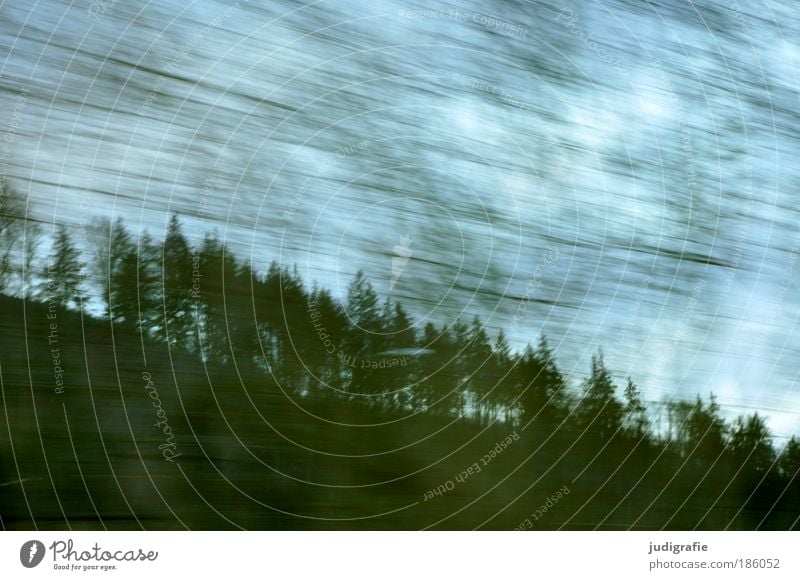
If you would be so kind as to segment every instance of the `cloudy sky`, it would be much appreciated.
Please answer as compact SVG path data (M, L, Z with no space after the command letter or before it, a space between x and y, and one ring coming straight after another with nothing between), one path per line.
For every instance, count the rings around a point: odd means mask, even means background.
M316 280L341 295L357 270L364 269L380 293L404 301L419 320L446 323L479 315L494 332L505 327L517 348L545 333L573 381L586 375L590 355L601 347L618 377L631 375L653 402L714 392L729 413L758 408L780 435L800 431L798 300L798 109L799 20L793 2L573 2L309 2L44 1L0 4L0 128L5 136L0 172L19 189L30 194L31 213L50 224L67 223L79 230L93 216L123 217L132 229L162 236L170 212L179 212L192 242L214 227L240 256L261 271L273 260L296 265L307 281ZM410 238L410 261L391 290L392 258L405 235Z

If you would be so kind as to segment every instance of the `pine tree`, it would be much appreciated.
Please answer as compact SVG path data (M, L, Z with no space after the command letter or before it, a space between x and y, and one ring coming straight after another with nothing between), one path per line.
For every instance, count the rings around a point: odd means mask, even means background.
M491 360L487 362L487 373L489 379L484 389L484 396L480 409L480 413L484 421L493 421L497 420L502 416L507 422L513 417L513 413L501 413L501 409L507 404L512 396L516 379L514 371L515 365L510 346L502 329L498 333L492 352Z
M264 364L270 368L274 368L279 362L283 347L282 342L285 333L283 326L281 303L281 270L279 265L273 261L262 279L258 281L254 296L254 305L258 326L259 340L265 359Z
M243 356L253 357L260 366L267 368L284 387L306 393L313 380L303 365L303 358L317 349L327 347L322 343L330 337L318 335L315 330L323 325L314 316L312 298L307 292L296 269L291 271L273 261L263 279L259 278L246 266L241 266L235 282L236 290L232 290L246 306L246 315L235 319L231 328L236 329L232 337Z
M347 313L356 329L367 336L356 342L363 344L370 343L375 340L367 335L380 333L383 327L381 314L378 304L378 297L376 292L363 271L359 270L348 288L347 297Z
M96 249L96 253L105 254L105 262L96 269L104 272L105 277L102 281L103 291L103 296L106 302L106 314L111 321L118 322L126 321L134 324L139 318L138 253L132 238L120 218L112 225L110 221L104 222L101 227L108 225L106 247Z
M359 270L348 288L346 312L351 322L343 346L343 355L357 362L351 370L351 388L354 392L372 394L385 391L378 374L369 368L363 368L361 361L371 362L383 349L384 343L383 330L386 326L379 306L377 294L363 271Z
M381 317L384 325L382 330L383 338L383 346L387 349L406 349L413 348L417 342L416 332L414 328L412 320L400 303L393 302L388 296L384 302Z
M0 291L6 290L9 285L9 281L14 270L14 256L19 244L23 237L23 231L26 226L26 203L25 198L9 185L5 180L3 175L3 179L0 183Z
M649 422L646 407L642 401L640 392L630 377L628 377L624 395L625 401L623 426L632 437L636 440L640 440L648 435L649 428Z
M406 312L400 303L396 303L387 298L384 303L382 316L384 325L382 339L382 351L378 353L376 362L380 365L385 365L380 371L379 375L387 392L391 394L386 403L404 412L410 411L417 407L417 403L413 399L413 393L407 388L413 381L414 374L417 366L416 359L412 354L414 348L417 343L417 338L412 319Z
M459 319L451 325L449 332L450 342L450 356L448 364L452 370L453 382L447 386L450 394L449 400L454 413L459 417L466 418L470 392L470 383L473 373L473 362L471 358L471 344L475 334L466 323Z
M738 416L730 435L729 447L732 453L734 463L738 466L742 466L745 471L758 475L762 475L769 471L775 459L775 453L771 441L771 435L764 419L756 413L746 417Z
M162 259L163 301L163 337L170 345L179 345L189 348L194 344L193 327L194 318L191 298L192 284L192 254L186 239L183 234L177 215L173 214L169 223L163 245Z
M708 404L704 404L699 395L694 404L684 401L675 402L670 404L668 409L672 438L681 453L698 461L705 462L716 461L725 449L728 427L720 415L720 410L715 396L711 393Z
M463 406L470 411L470 415L481 421L492 421L494 391L498 378L490 339L480 319L475 316L470 327L468 335L468 345L462 354L461 358L463 362L464 382L462 389Z
M161 312L163 305L163 287L161 279L161 250L158 244L146 230L140 237L136 253L138 261L138 306L139 316L138 325L143 332L157 335L160 328L160 324L163 319Z
M505 369L509 368L512 362L511 348L506 337L504 330L500 328L494 347L494 352L495 358L499 367Z
M420 402L417 406L433 414L440 415L450 415L461 412L462 403L460 387L462 377L458 360L460 350L465 349L466 328L455 323L456 332L445 326L438 328L432 323L426 323L417 346L432 352L420 358L418 365L418 375L419 387L414 390ZM460 336L460 340L455 336L457 331Z
M117 315L112 312L112 307L114 299L113 294L119 291L126 293L130 289L118 287L118 284L133 284L132 280L121 275L123 264L137 249L121 217L114 222L107 218L94 218L87 229L87 240L90 246L91 258L91 273L94 281L100 292L100 296L105 307L105 315L110 318L119 321L125 318L121 314ZM130 273L130 261L126 266Z
M194 327L202 329L199 344L201 344L204 358L212 357L222 361L229 361L234 352L230 337L232 320L228 315L228 308L232 314L234 306L248 311L246 304L234 299L230 305L226 297L235 295L238 267L235 259L215 235L209 234L204 238L199 260L202 282L197 289L190 293L192 317L195 321Z
M800 480L800 441L796 436L792 436L785 446L780 455L779 462L779 467L783 477L787 480L792 480L796 481Z
M109 288L110 288L107 309L108 316L114 323L123 323L138 324L140 316L139 305L139 295L138 274L139 266L137 253L129 250L126 255L122 256L118 264L113 268L110 279Z
M597 434L600 439L604 440L616 434L622 425L623 411L622 405L615 396L615 386L610 372L605 365L602 354L598 353L592 356L591 375L584 383L584 394L579 404L578 413L582 426Z
M227 315L227 326L230 342L233 348L232 355L241 361L251 361L259 350L258 341L257 320L254 313L252 303L252 294L257 282L255 274L248 264L239 264L226 249L224 255L224 267L226 272L225 293L225 299ZM298 299L301 309L304 298L302 283L299 288L301 294Z
M342 343L348 331L348 319L340 303L334 299L328 290L314 287L309 298L309 312L305 315L307 319L303 327L308 329L303 339L307 345L303 349L303 360L312 371L319 381L317 386L326 397L343 389L346 377L350 377L350 371L346 368L355 361L345 361L341 353ZM328 334L327 339L320 339L321 332ZM329 340L329 344L324 343Z
M23 232L24 254L22 266L20 274L20 295L24 298L29 299L38 298L36 284L34 283L35 277L36 264L38 259L38 252L41 241L43 237L43 230L39 223L31 222L26 224L25 231ZM0 290L2 290L2 284L0 281Z
M45 276L47 280L46 285L46 291L47 299L61 306L82 308L83 302L82 276L83 270L83 265L80 260L80 256L70 239L66 227L60 224L56 232Z
M519 390L519 402L525 422L535 419L536 423L546 429L553 428L560 423L567 412L566 382L556 363L554 352L550 347L546 337L541 336L535 351L528 345L519 363L519 375L517 390Z

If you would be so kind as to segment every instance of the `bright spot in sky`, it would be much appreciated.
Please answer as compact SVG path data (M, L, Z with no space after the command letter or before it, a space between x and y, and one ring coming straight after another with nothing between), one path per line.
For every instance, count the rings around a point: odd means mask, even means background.
M639 107L646 115L652 118L659 118L666 117L669 111L656 100L641 98L639 100Z
M773 434L794 434L800 431L800 421L797 416L796 412L790 411L772 411L768 412L758 411L759 415L768 417L769 421L768 424ZM778 449L785 444L785 440L777 439L775 443ZM788 403L785 409L795 409L798 407L793 407Z
M629 215L634 217L637 220L648 217L648 212L641 200L635 199L624 199L621 204L621 209Z
M800 49L794 44L784 41L783 44L783 53L786 59L792 64L800 59Z
M716 391L713 391L718 398L724 401L731 401L736 399L740 396L741 392L740 388L736 381L732 380L724 380Z
M605 136L605 132L599 128L595 120L585 112L577 112L572 115L571 119L576 129L578 137L580 143L594 149L601 145L604 141Z
M463 129L471 132L479 130L482 126L481 120L475 111L473 107L467 105L455 107L452 113L458 126Z
M636 110L650 119L659 119L669 116L675 105L670 102L678 99L675 82L668 77L661 76L656 70L652 69L637 75L633 82L632 86L634 93L630 96L633 100L631 109Z
M518 200L520 197L531 196L538 188L537 184L532 179L525 176L517 175L505 176L501 184L512 196Z

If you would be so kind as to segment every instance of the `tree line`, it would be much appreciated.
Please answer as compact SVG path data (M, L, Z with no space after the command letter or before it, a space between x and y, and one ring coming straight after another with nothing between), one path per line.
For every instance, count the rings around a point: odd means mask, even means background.
M767 485L779 488L794 485L800 466L800 441L794 436L784 446L776 446L764 418L756 412L726 421L714 396L667 403L664 423L659 421L632 379L618 386L600 351L592 357L591 368L578 389L571 388L544 336L519 352L512 350L502 330L492 338L479 318L417 328L410 313L397 300L381 299L364 272L359 271L347 289L346 300L339 301L327 289L305 284L296 270L274 263L261 274L236 257L214 233L207 233L198 247L191 247L177 215L171 216L163 240L131 233L122 220L94 220L84 248L78 248L65 225L57 227L45 256L40 258L41 226L24 222L23 199L4 186L0 227L4 253L0 258L0 289L69 310L87 312L89 302L99 300L105 321L219 366L234 366L242 360L259 367L287 393L300 400L355 406L365 412L400 415L423 414L479 425L506 425L545 438L557 433L581 434L587 458L610 447L655 457L668 452L676 462L744 482L751 491ZM27 237L19 235L23 227L36 233Z

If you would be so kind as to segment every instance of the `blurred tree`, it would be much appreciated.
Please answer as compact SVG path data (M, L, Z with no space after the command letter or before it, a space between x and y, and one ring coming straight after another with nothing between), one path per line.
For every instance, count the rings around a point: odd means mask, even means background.
M504 330L501 328L498 333L493 349L497 365L502 368L510 368L513 362L512 358L511 348L506 337Z
M334 299L328 290L315 287L309 295L309 311L306 315L305 328L311 328L306 339L309 343L303 354L303 361L319 381L315 387L325 396L330 396L345 388L345 377L349 377L350 371L345 372L345 366L356 362L343 360L341 348L343 341L349 330L348 319L340 303ZM325 341L320 339L315 329L324 328L329 337L330 345L326 346Z
M416 332L413 325L413 321L401 304L392 302L388 297L385 302L382 316L385 326L383 330L385 337L385 347L389 349L406 349L413 348L417 342Z
M14 271L14 256L27 232L26 227L26 198L13 188L3 179L0 183L0 291L6 291L11 277Z
M458 361L459 345L453 331L445 326L438 328L432 323L426 323L419 341L419 347L432 352L421 357L418 363L418 379L419 383L415 391L416 406L434 414L447 415L460 412L461 407L461 393L459 389L461 378ZM461 330L465 331L462 325Z
M645 404L642 400L640 391L629 376L624 393L625 400L623 426L630 435L637 441L647 437L649 432L649 421Z
M583 427L596 434L602 440L609 438L618 432L622 425L623 413L623 406L615 395L616 386L615 386L610 372L606 367L601 353L596 353L592 358L590 377L584 381L584 394L578 405L578 419Z
M91 254L91 275L100 291L100 296L105 307L105 315L111 319L121 320L125 318L121 313L118 317L112 312L113 296L114 292L130 292L127 288L112 288L112 281L126 285L135 284L136 277L121 277L121 270L125 261L130 261L130 256L136 252L136 247L120 216L114 223L108 218L92 218L87 228L87 240ZM127 267L129 276L132 272L130 262ZM121 307L129 309L130 304L126 304Z
M670 403L668 409L671 437L681 454L703 461L716 461L725 450L728 427L719 414L719 406L716 401L716 397L712 394L709 399L709 403L705 405L699 395L694 404L684 401Z
M281 341L283 336L282 327L282 320L280 303L281 299L281 270L279 264L273 261L262 279L258 281L254 296L254 306L258 323L259 341L268 366L272 367L278 363L282 347Z
M413 399L413 392L407 387L414 381L417 358L412 354L417 341L416 334L412 320L400 303L396 303L387 297L383 307L382 318L384 326L382 332L382 350L375 358L375 363L379 365L379 375L386 391L390 394L386 402L390 406L405 412L410 411L417 407L417 403Z
M494 393L494 388L499 377L495 365L494 355L490 339L479 317L474 316L467 339L467 347L459 357L462 363L464 378L464 391L463 396L470 415L480 421L491 420Z
M501 418L506 421L512 420L513 416L505 407L509 400L509 396L516 382L516 361L503 330L501 328L494 345L491 360L488 364L491 377L489 383L492 387L486 391L484 399L479 408L484 421L494 421Z
M236 261L214 233L205 236L199 258L200 270L202 282L190 294L192 305L192 316L195 320L194 328L200 330L199 344L204 358L209 358L225 362L230 361L234 351L230 340L229 323L227 312L226 290L232 294L239 289L236 283L238 268ZM249 309L245 301L234 300L230 307L243 308L246 313Z
M545 337L541 336L535 352L529 344L521 357L519 364L518 398L523 420L527 422L535 419L536 423L547 428L555 427L567 413L566 382L556 363L554 353Z
M191 299L192 281L192 254L187 241L182 232L177 214L172 214L162 248L161 273L163 284L163 339L173 346L180 345L189 349L196 343L193 325L193 303Z
M357 363L351 369L351 388L353 392L375 394L384 390L378 374L369 365L384 349L385 342L382 330L388 325L383 319L376 291L362 270L359 270L348 288L346 311L351 323L343 343L344 356Z
M117 265L112 269L108 285L109 289L107 308L107 316L115 323L124 323L137 325L140 317L139 304L140 291L138 282L139 265L137 251L128 251L119 261Z
M308 375L303 369L301 356L306 352L325 347L324 342L330 338L325 335L327 327L319 318L313 318L313 306L297 271L292 271L273 262L262 282L253 277L255 314L251 315L248 324L252 322L253 342L253 353L259 356L260 364L268 367L275 378L284 388L305 391L310 383ZM317 342L311 340L312 335ZM261 359L265 354L266 360Z
M467 418L470 399L471 380L474 371L474 367L470 356L471 342L476 335L474 324L472 329L459 318L452 325L449 330L450 342L450 349L448 361L454 380L452 384L448 385L450 394L448 398L452 408L456 415L463 418ZM485 341L488 345L488 336Z
M44 273L46 289L45 293L48 300L64 307L82 308L84 295L82 281L83 264L80 260L80 254L72 243L65 225L59 225L56 231L47 267Z
M347 313L354 325L361 330L360 336L351 338L356 348L368 345L372 347L375 339L370 336L381 332L384 325L381 313L378 304L378 296L373 286L363 271L359 270L348 288L347 297Z
M771 442L771 435L764 419L756 413L746 417L738 416L731 431L729 445L735 467L742 467L745 472L754 475L762 476L770 470L776 458L774 449Z
M163 287L161 277L161 247L146 230L139 238L136 254L138 261L138 276L137 280L138 294L138 305L139 319L138 324L141 330L148 334L157 336L163 325L163 317L161 313L163 302Z
M779 457L779 468L785 479L796 481L800 479L800 441L796 436L792 436L785 446Z
M22 269L20 273L20 294L23 298L32 299L37 296L35 277L36 267L38 256L38 251L44 234L41 225L35 222L29 221L23 234L24 254Z
M254 310L252 296L257 283L257 277L248 264L240 264L225 250L223 254L226 279L224 287L228 338L233 348L230 354L238 361L252 361L258 350L258 338L257 321ZM299 288L299 307L301 310L305 295L301 282Z

